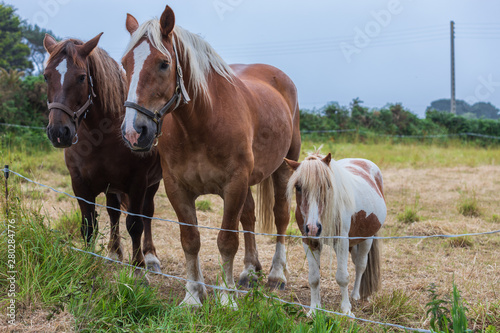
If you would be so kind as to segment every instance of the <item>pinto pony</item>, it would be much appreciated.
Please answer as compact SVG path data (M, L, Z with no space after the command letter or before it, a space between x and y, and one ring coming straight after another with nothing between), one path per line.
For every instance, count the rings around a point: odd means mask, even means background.
M296 89L291 79L278 69L267 65L227 65L210 45L199 36L175 25L175 15L168 5L159 19L152 19L140 25L130 13L126 20L126 27L132 36L122 61L128 78L129 86L126 114L122 127L123 138L133 151L148 151L155 143L160 154L166 193L180 221L194 226L180 226L181 240L186 259L187 289L183 304L200 305L206 294L199 256L201 243L197 223L195 201L198 196L210 193L220 195L224 201L224 210L221 229L238 230L240 220L244 230L254 231L256 218L254 200L249 186L265 183L260 201L275 204L266 211L265 218L268 222L274 209L274 219L278 234L285 234L290 215L286 192L286 187L291 173L282 158L297 160L300 152L299 108ZM224 286L234 287L233 262L239 244L239 234L229 231L220 231L217 240L221 258ZM268 282L272 286L283 287L286 282L286 255L283 235L278 237ZM248 284L252 272L261 271L254 235L247 232L244 236L245 242L244 270L240 275L240 284ZM223 292L221 296L222 303L235 306L230 294Z
M337 161L331 159L331 153L324 157L316 153L310 155L301 163L285 159L286 162L294 172L288 183L288 197L291 198L295 189L297 206L296 211L296 218L298 226L304 236L313 237L323 236L362 237L374 236L385 221L387 212L383 190L383 182L380 170L373 162L362 159L344 159ZM313 314L316 308L321 308L320 285L320 256L323 243L333 246L337 256L337 266L336 279L341 291L341 312L352 316L348 292L349 275L347 269L349 251L355 265L356 277L351 297L355 300L367 297L378 289L380 280L378 239L316 238L304 238L303 243L309 266L309 282L311 289L311 308L309 315Z
M124 75L118 64L103 50L97 47L101 34L86 43L72 38L58 43L52 36L46 34L43 45L50 55L44 72L47 88L49 115L47 134L55 148L64 148L65 161L71 177L74 194L94 204L97 195L104 192L108 206L119 209L123 202L127 201L128 211L132 213L141 213L147 216L152 216L154 212L154 197L161 179L161 168L158 155L155 151L148 155L142 156L132 153L122 142L120 132L120 126L125 110L123 106L126 96L126 84ZM132 263L156 271L160 271L160 265L152 239L151 220L129 215L126 219L128 231L132 238L133 250ZM78 200L82 216L81 234L86 242L90 242L98 226L95 205ZM122 261L123 255L120 241L119 226L120 212L108 208L111 225L109 248L109 256ZM141 249L141 238L144 230L144 245Z

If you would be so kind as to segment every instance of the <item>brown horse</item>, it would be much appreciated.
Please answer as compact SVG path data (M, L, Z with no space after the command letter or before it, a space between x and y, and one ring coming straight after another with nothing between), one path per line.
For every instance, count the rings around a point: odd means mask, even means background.
M309 282L311 289L311 308L309 315L314 314L317 308L321 308L320 285L320 257L323 243L332 245L337 255L337 266L336 279L341 291L341 309L344 313L352 316L348 292L349 275L347 268L349 251L356 268L355 280L351 297L355 300L366 298L378 289L380 281L380 258L377 239L347 239L347 237L370 237L375 235L386 219L387 211L383 190L383 180L379 168L370 160L349 158L336 161L331 158L331 153L324 157L316 153L310 155L301 163L284 159L294 172L288 183L288 195L290 199L295 189L297 206L296 211L297 224L303 235L310 237L327 236L344 236L340 239L323 238L322 242L314 238L304 238L303 243L309 266Z
M47 127L47 135L55 147L65 148L65 161L71 176L73 190L76 195L94 203L96 196L103 192L106 194L107 205L119 209L122 201L127 201L129 212L152 216L154 212L153 198L158 188L161 177L161 168L158 154L154 151L148 155L133 154L124 144L120 134L120 126L124 111L123 103L126 97L126 79L118 64L103 50L97 47L101 34L86 43L73 39L58 42L49 35L45 35L44 46L50 55L44 74L48 89L49 123ZM151 234L151 220L128 215L126 219L128 231L132 237L133 251L132 263L143 267L145 263L151 269L159 272L160 268ZM90 242L98 226L95 206L79 200L82 217L81 231L85 241ZM108 246L111 258L123 259L119 233L119 222L120 212L108 208L111 224L110 241ZM141 239L144 228L144 249L141 251Z
M123 137L132 150L149 150L159 136L158 149L160 153L166 192L179 220L193 225L197 224L195 200L198 196L210 193L220 195L224 201L224 211L221 225L223 229L237 230L240 220L245 230L253 231L255 226L254 200L249 186L264 183L261 200L272 208L272 191L274 187L274 219L278 234L285 234L290 215L286 194L286 188L290 173L282 158L298 159L300 151L299 110L296 89L291 79L278 69L267 65L227 65L207 42L175 24L173 9L167 6L160 19L154 19L139 25L133 16L127 15L126 26L132 37L122 61L128 77L129 89L126 114L122 127ZM198 305L206 295L205 287L198 283L204 280L199 262L200 236L197 227L181 226L181 242L186 258L188 279L186 296L182 304ZM233 232L219 231L217 242L221 257L225 286L234 287L233 262L239 244L239 235ZM279 235L268 281L271 286L285 287L286 255L283 236ZM240 277L240 284L248 283L251 271L261 271L254 235L245 233L245 268ZM230 295L222 293L222 303L235 306ZM273 211L270 207L267 220Z

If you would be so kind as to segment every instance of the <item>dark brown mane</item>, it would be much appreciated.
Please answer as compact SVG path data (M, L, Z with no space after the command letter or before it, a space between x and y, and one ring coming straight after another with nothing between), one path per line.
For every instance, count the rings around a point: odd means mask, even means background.
M105 113L109 112L111 113L122 114L124 110L123 104L126 98L127 88L125 75L116 61L110 57L106 51L97 46L92 53L88 56L89 72L92 77L94 86L94 90L97 96L96 99L102 107ZM87 65L83 59L79 56L75 46L84 44L81 40L75 39L68 39L57 44L50 55L47 64L61 57L65 57L73 62L78 67L84 69Z

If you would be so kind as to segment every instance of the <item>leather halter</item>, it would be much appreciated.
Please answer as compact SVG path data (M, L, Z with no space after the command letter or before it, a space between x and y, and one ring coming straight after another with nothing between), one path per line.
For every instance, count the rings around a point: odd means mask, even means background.
M176 109L179 105L182 99L186 105L190 100L184 84L182 69L179 62L178 54L175 41L173 39L173 48L176 59L176 86L173 95L167 103L159 110L152 111L134 102L129 101L125 101L124 106L127 107L132 108L141 113L152 120L156 125L156 129L155 138L158 139L162 134L161 129L163 117L168 113ZM174 108L170 110L170 108L175 104Z
M85 117L89 109L93 104L92 98L96 97L93 87L93 81L87 64L87 71L89 90L89 95L87 100L85 104L81 108L76 111L71 110L71 109L62 103L54 102L50 103L48 100L47 103L49 112L55 109L62 111L68 115L75 126L75 133L76 141L72 143L75 144L78 142L78 137L76 133L81 122L83 117Z

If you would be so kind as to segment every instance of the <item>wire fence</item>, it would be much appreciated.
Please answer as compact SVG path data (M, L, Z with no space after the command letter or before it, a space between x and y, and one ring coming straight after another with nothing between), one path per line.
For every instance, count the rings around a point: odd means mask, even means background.
M355 132L364 134L368 134L381 137L404 138L434 138L455 137L466 136L500 140L500 136L495 136L482 134L478 133L466 132L453 134L421 135L400 135L382 134L356 129L337 129L335 130L301 130L301 134L312 134L316 133L320 134L325 133L344 133ZM0 123L0 126L10 127L25 128L32 129L45 130L45 127L31 126L15 124L4 123Z
M469 236L489 235L490 234L500 233L500 230L477 233L457 234L416 235L406 236L382 236L360 237L338 236L324 236L314 237L298 235L294 235L270 233L266 233L243 230L224 229L222 228L199 225L195 225L174 220L148 216L141 214L133 213L122 210L118 208L112 207L89 201L83 198L56 189L48 185L35 181L7 168L4 168L4 173L11 173L29 182L45 188L47 188L54 192L76 199L101 208L109 209L129 215L159 221L168 222L184 226L195 227L201 229L203 229L239 233L246 233L258 236L266 236L273 237L282 236L291 238L308 239L348 239L352 240L361 239L417 239L440 238L453 238Z
M281 236L293 238L306 238L323 239L332 238L365 239L371 238L376 239L417 239L440 238L450 238L470 236L488 235L500 233L500 229L486 232L475 233L457 234L454 235L446 234L415 236L414 235L406 236L392 236L382 237L378 236L368 237L346 237L342 236L320 237L311 237L295 235L264 233L241 230L233 230L220 228L189 224L173 220L154 217L150 217L140 214L136 214L124 211L117 208L111 207L88 201L83 198L58 190L48 185L33 180L10 169L6 166L3 170L7 180L9 174L11 173L29 182L75 199L83 201L96 206L121 212L125 214L136 216L149 219L167 222L204 229L233 232L238 233L249 233L260 236L266 236L270 237ZM180 281L197 283L216 290L245 294L249 293L249 291L238 289L228 288L221 286L217 286L199 282L168 274L150 271L143 268L128 264L91 252L72 247L70 247L71 250L83 253L125 266L131 267L168 278ZM401 329L406 331L423 332L431 332L430 330L420 329L389 323L380 322L351 316L333 311L317 308L316 310L326 313L349 318L368 323ZM293 305L308 309L313 309L309 306L294 302L289 302L273 296L264 295L265 297L276 300L285 304Z

